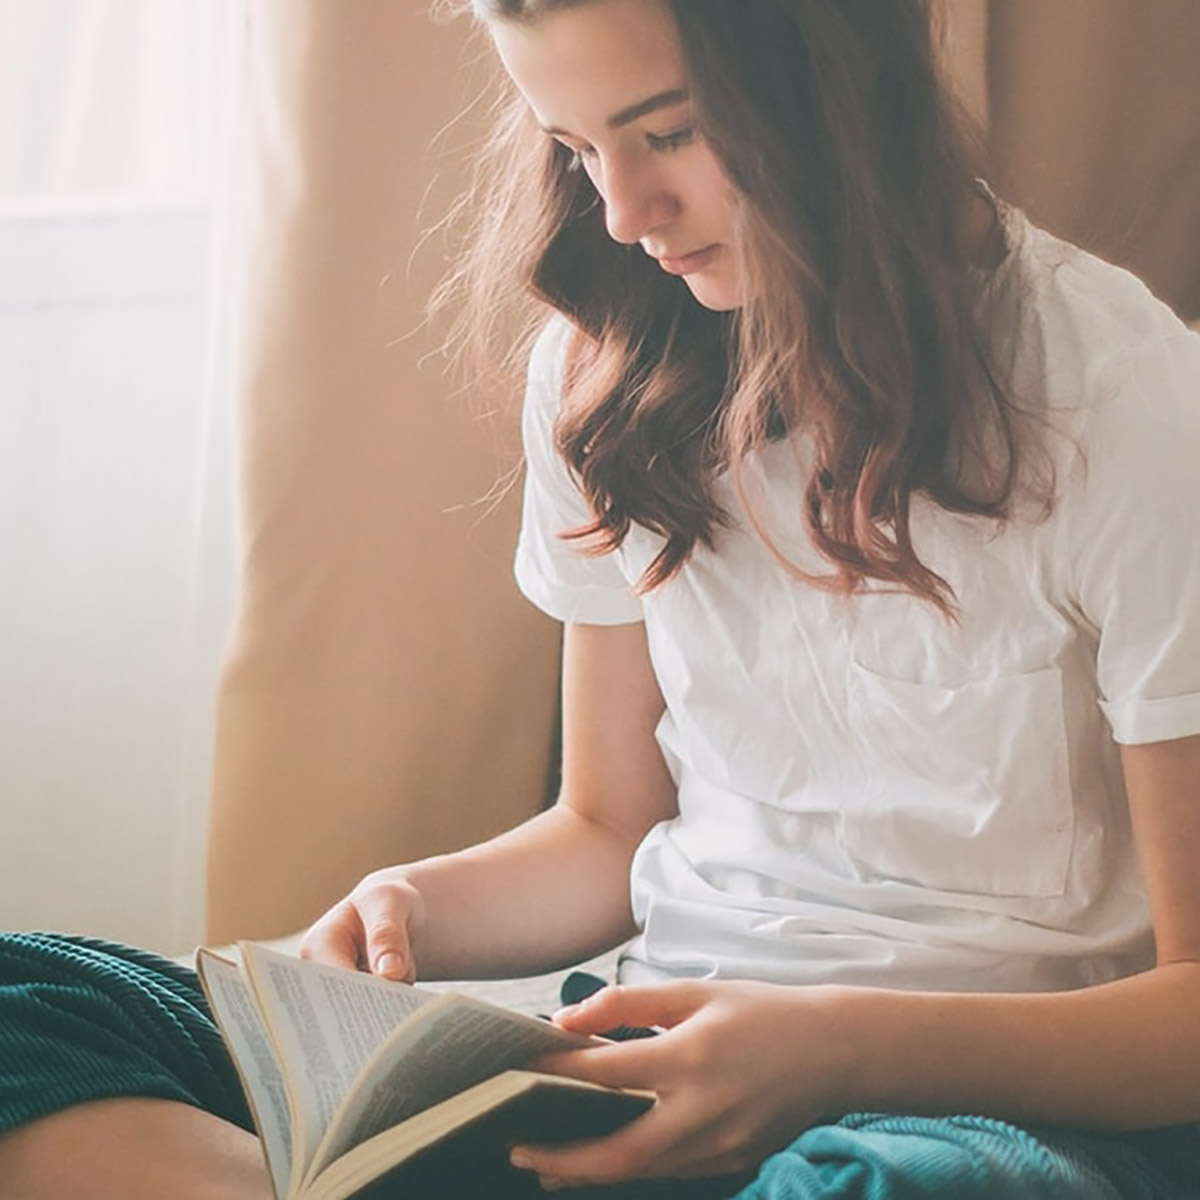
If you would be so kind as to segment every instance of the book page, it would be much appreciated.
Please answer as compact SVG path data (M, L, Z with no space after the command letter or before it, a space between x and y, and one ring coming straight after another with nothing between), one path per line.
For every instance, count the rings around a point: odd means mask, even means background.
M237 965L203 950L197 953L196 965L211 1007L232 1055L252 1110L276 1196L282 1198L288 1193L292 1148L289 1108L283 1077L265 1026L255 1006L252 994Z
M521 1066L538 1053L601 1044L596 1040L569 1033L546 1021L510 1011L480 1000L448 993L423 1009L377 1051L347 1098L305 1174L306 1183L348 1149L438 1103L505 1070Z
M315 1149L347 1091L370 1057L404 1020L435 997L410 985L301 959L249 943L241 945L243 960L259 1005L272 1032L296 1108L293 1156L307 1169Z

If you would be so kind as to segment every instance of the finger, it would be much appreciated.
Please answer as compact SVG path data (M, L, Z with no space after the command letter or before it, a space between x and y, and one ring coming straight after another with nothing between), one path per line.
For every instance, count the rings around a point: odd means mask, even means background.
M678 1114L674 1115L664 1106L656 1107L608 1137L553 1146L531 1144L516 1147L510 1157L514 1165L537 1172L543 1179L574 1186L586 1184L608 1184L664 1176L682 1176L710 1173L710 1162L702 1143L681 1127Z
M708 989L701 983L684 981L665 984L634 987L620 985L603 988L584 1001L560 1010L553 1015L555 1023L572 1031L587 1034L600 1033L623 1025L646 1027L655 1026L669 1028L692 1016L708 999Z
M646 1174L643 1164L644 1148L635 1141L631 1142L628 1131L647 1120L648 1116L634 1122L619 1133L605 1138L570 1143L562 1146L524 1145L515 1147L509 1157L514 1166L536 1172L545 1181L558 1185L608 1184L626 1181Z
M664 1055L661 1038L609 1044L592 1048L545 1054L537 1057L530 1065L531 1069L582 1080L608 1087L654 1091L664 1076L664 1067L669 1066L670 1048Z
M363 959L363 938L361 925L357 911L349 901L344 900L313 925L304 936L299 949L300 957L353 970L361 968Z
M355 900L364 938L364 960L369 970L385 978L413 982L415 978L415 964L412 957L407 922L410 909L409 899L402 888L393 884L379 884Z

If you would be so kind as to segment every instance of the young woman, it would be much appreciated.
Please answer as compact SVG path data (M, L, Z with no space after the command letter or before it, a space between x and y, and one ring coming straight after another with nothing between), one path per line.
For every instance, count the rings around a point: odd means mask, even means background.
M1200 632L1199 343L1131 277L1036 230L978 182L937 76L927 4L912 0L475 0L515 89L489 170L494 184L465 273L469 331L487 347L517 292L542 306L524 410L528 473L516 575L529 598L564 623L563 788L554 808L483 847L372 874L308 932L305 955L401 978L518 974L561 966L626 941L619 983L557 1017L570 1029L658 1026L659 1036L556 1057L546 1066L600 1082L653 1089L655 1108L610 1138L560 1148L518 1147L513 1160L552 1188L666 1178L661 1195L688 1196L697 1177L752 1197L1185 1197L1200 1177ZM86 1136L94 1195L97 1161L153 1162L176 1196L201 1195L191 1160L164 1156L205 1136L227 1173L221 1195L261 1195L231 1078L189 984L130 951L115 1011L154 995L193 1036L161 1035L120 1087L82 1089L39 1108L10 1078L0 1096L7 1126L59 1109L0 1140L0 1170L38 1197L63 1184L63 1139ZM55 968L104 976L99 948L28 941L7 949L10 979ZM87 1035L37 1032L21 1014L28 1062L76 1062Z

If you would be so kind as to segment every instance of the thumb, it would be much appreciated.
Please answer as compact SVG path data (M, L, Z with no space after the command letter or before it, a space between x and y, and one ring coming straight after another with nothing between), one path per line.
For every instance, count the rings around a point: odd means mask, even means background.
M601 989L582 1002L562 1009L554 1014L553 1021L564 1029L584 1034L598 1034L622 1026L671 1028L692 1016L707 1000L707 991L703 984L687 981L641 986L612 986Z
M370 972L385 978L410 982L415 981L415 969L406 922L391 908L359 902L359 911L364 937L365 959Z

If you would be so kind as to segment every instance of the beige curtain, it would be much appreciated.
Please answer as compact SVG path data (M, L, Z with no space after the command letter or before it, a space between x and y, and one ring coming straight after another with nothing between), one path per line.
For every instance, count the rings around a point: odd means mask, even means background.
M463 181L451 163L430 152L430 142L470 98L461 74L466 29L429 22L424 5L385 0L254 0L252 85L257 208L244 360L244 582L242 610L220 692L208 878L208 937L266 936L298 929L370 868L474 841L533 812L542 802L550 752L557 670L557 630L517 597L510 575L516 497L486 519L471 505L512 461L496 457L493 436L511 439L512 423L479 424L450 391L425 334L412 335L425 296L441 268L436 239L418 250L419 233ZM1049 228L1131 266L1191 320L1200 316L1200 109L1193 68L1200 59L1200 4L1193 0L948 0L952 70L991 134L998 187ZM460 144L471 134L470 118L454 127Z
M215 940L286 933L307 923L370 868L470 843L511 825L543 804L557 684L558 629L521 600L510 578L516 491L492 514L479 501L518 459L515 421L480 421L467 400L452 394L430 333L419 330L423 304L444 265L440 240L418 240L463 182L454 157L430 147L476 86L464 79L464 27L430 22L425 5L384 0L253 0L251 68L255 203L244 353L243 589L240 617L220 689L207 877L207 938ZM468 122L448 132L440 145L463 145L474 132Z

